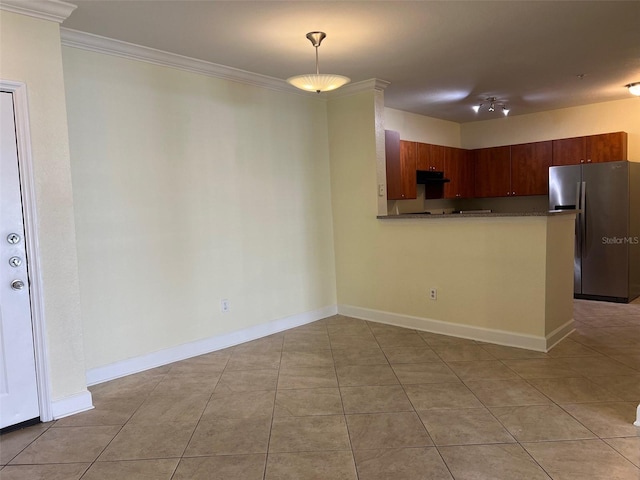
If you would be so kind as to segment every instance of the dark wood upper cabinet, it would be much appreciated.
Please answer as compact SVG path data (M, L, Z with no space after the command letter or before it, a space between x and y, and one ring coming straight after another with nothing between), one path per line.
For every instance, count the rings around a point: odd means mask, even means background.
M549 168L552 163L552 141L544 141L511 146L511 196L542 195L548 194L548 184Z
M627 160L627 132L615 132L611 133L563 139L553 140L553 158L552 163L554 166L561 165L572 165L584 163L592 163L625 160Z
M603 162L627 160L627 132L616 132L604 134L594 135L586 137L586 159L587 163L596 162Z
M417 198L416 158L417 154L416 143L414 142L401 141L399 133L391 130L385 130L385 139L386 172L387 182L387 200L394 200L413 199Z
M449 179L450 183L445 183L444 190L444 198L473 198L475 188L474 181L475 178L474 173L475 169L474 158L472 151L459 148L449 147L445 147L445 152L444 167L445 177Z
M474 150L475 160L475 197L498 197L510 195L511 189L511 146L501 146Z
M444 171L444 154L445 148L444 146L421 143L417 143L417 170Z

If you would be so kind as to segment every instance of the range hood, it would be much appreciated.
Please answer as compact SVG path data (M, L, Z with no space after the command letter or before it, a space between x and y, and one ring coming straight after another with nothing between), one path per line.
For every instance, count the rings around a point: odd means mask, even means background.
M417 170L417 184L434 185L442 185L450 181L449 179L444 177L444 172L440 171L433 171Z

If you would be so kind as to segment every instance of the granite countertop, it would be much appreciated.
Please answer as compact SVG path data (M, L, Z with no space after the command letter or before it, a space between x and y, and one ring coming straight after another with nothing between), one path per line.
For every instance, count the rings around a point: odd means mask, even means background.
M379 219L400 219L419 218L423 219L440 218L473 218L496 217L521 217L544 216L566 215L579 213L579 210L549 210L551 211L533 212L475 212L455 213L441 214L419 213L409 213L394 215L380 215L376 217Z

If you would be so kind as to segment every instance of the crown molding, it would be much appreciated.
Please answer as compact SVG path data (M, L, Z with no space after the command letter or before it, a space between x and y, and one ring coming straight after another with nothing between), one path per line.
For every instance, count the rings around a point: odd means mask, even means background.
M328 92L329 98L337 98L367 91L377 90L378 91L384 91L390 83L390 82L383 80L375 78L371 79L349 84L344 86L339 89Z
M54 22L61 23L68 18L73 11L78 7L70 3L58 0L0 0L0 10L3 10Z
M201 60L185 56L126 42L62 27L61 32L62 45L149 63L157 65L170 67L204 75L275 90L297 93L308 94L290 85L283 80Z

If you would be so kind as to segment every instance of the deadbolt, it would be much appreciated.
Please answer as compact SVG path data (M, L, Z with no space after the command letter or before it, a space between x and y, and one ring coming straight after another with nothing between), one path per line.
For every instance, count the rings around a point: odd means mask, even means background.
M9 244L15 244L19 243L20 239L20 237L19 235L15 233L12 233L7 236L7 240Z
M20 257L14 256L9 259L9 265L15 268L21 266L22 264L22 260Z
M11 288L15 290L21 290L23 289L25 285L23 281L19 280L13 280L11 284Z

